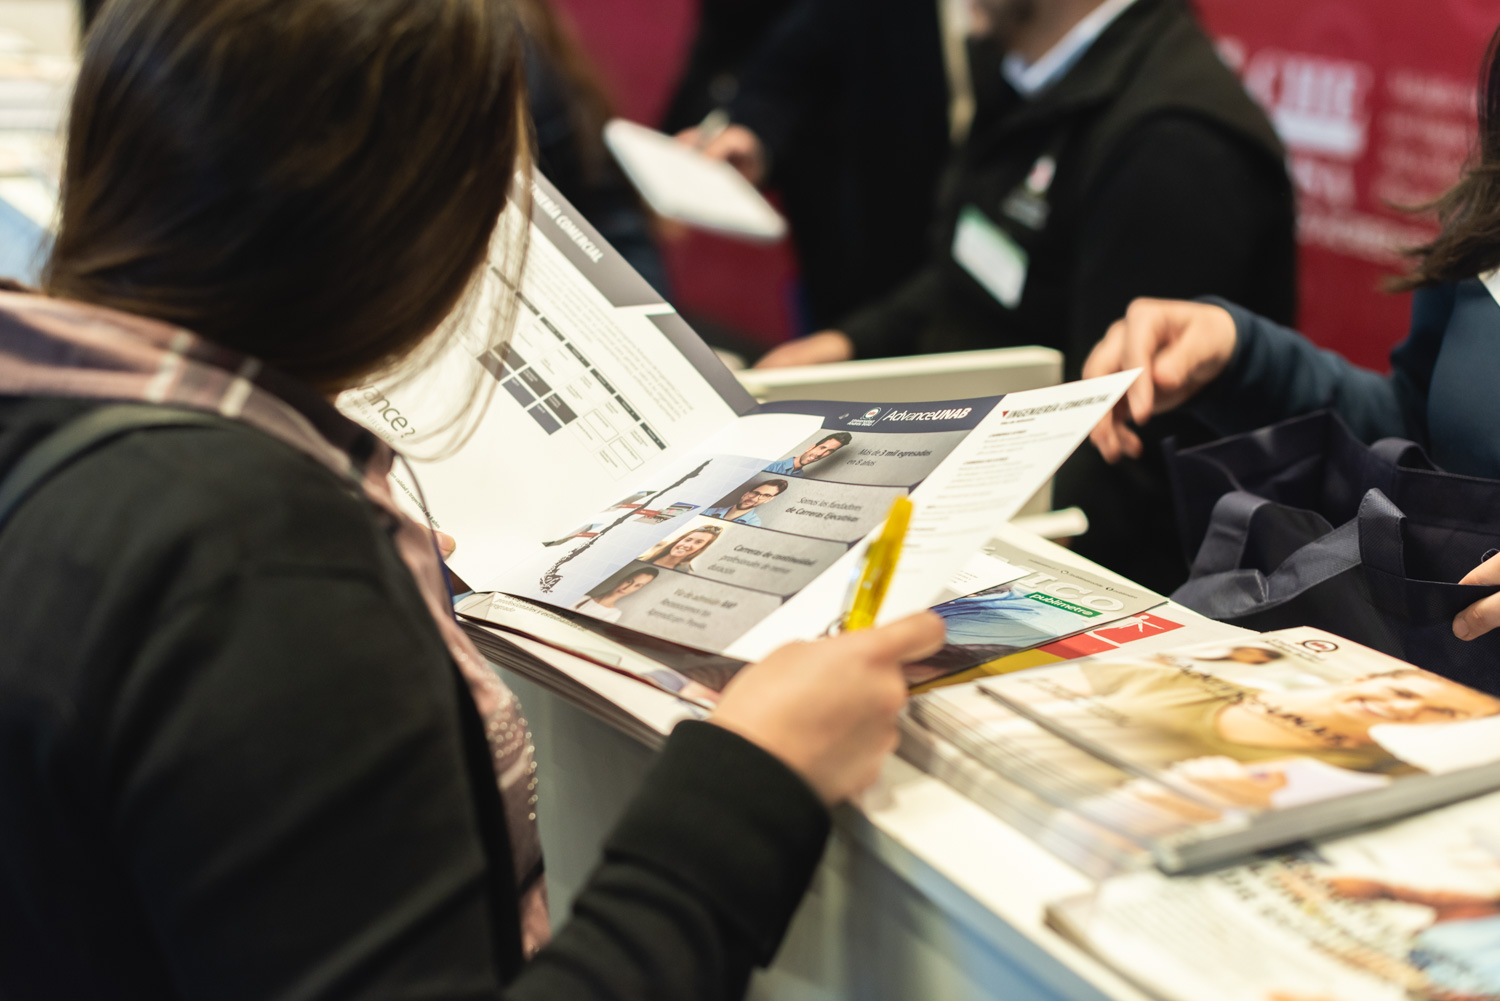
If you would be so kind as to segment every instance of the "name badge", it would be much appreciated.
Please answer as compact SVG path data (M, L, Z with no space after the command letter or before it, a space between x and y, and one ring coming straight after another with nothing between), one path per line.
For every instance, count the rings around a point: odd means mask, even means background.
M1029 266L1029 255L1005 232L976 207L969 205L961 211L952 247L953 259L1007 309L1013 309L1019 304L1024 290Z

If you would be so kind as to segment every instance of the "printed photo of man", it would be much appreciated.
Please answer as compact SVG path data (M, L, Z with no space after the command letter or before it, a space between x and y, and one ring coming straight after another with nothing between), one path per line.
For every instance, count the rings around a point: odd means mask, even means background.
M703 509L701 515L751 526L761 527L762 523L755 509L782 494L789 486L788 480L780 479L771 479L752 486L740 493L737 500L731 505L724 505Z
M808 467L825 459L852 442L852 437L848 432L841 431L827 433L799 454L780 460L765 467L766 472L800 477L806 475L805 471Z

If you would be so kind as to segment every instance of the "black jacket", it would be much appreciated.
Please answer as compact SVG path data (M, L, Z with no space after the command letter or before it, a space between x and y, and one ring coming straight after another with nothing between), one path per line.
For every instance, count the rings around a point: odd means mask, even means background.
M407 570L364 499L314 460L250 428L147 430L109 443L66 468L23 504L0 534L0 997L19 1000L445 998L727 1000L741 994L752 965L769 958L812 872L827 832L828 814L805 784L769 754L713 724L685 723L674 734L553 944L522 966L513 869L501 806L479 717ZM0 398L0 477L38 439L87 404Z
M826 327L882 295L916 271L924 261L938 181L949 155L948 87L935 0L802 0L775 26L742 78L731 108L733 119L755 131L770 152L773 184L782 194L797 253L810 325Z
M1289 320L1295 304L1294 202L1281 147L1264 113L1254 104L1180 0L1139 0L1110 25L1066 76L1032 100L1024 100L1000 77L1000 53L980 45L970 53L979 104L971 136L944 179L937 225L924 269L904 286L844 323L862 357L1028 344L1050 345L1065 351L1070 372L1076 373L1093 344L1136 296L1183 297L1218 293L1274 318ZM952 250L958 215L970 205L1003 230L1030 256L1024 289L1016 308L1006 308L954 260ZM1055 173L1036 169L1045 156L1055 161ZM1027 188L1045 181L1041 194Z

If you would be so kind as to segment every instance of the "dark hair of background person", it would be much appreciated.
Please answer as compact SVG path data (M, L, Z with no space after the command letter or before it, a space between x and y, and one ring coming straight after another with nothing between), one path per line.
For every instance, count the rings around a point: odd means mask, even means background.
M760 486L774 486L779 494L789 488L789 481L783 479L777 478L775 479L769 479L757 484L756 489Z
M832 440L838 441L841 447L851 443L852 437L848 432L838 431L825 436L819 440L816 444L821 444L827 441Z
M637 566L633 569L618 573L607 579L599 585L586 592L587 597L597 601L605 597L622 583L638 576L644 575L653 580L659 576L660 569L650 566Z
M516 11L509 0L302 2L296 0L108 0L84 39L86 54L70 111L58 233L42 279L46 292L172 323L261 360L326 392L342 389L403 359L454 308L483 260L516 168L528 159L523 53ZM263 62L268 49L279 53L273 73Z
M1442 225L1440 234L1430 243L1414 249L1416 263L1411 273L1390 283L1396 292L1469 279L1500 266L1500 28L1489 42L1481 69L1477 99L1478 131L1475 155L1458 184L1433 202L1418 208L1418 212L1436 210Z
M565 83L568 95L567 112L572 121L574 139L579 157L579 167L586 181L597 182L611 162L603 140L603 128L615 111L599 73L570 28L554 9L550 0L515 0L520 19L530 38L551 71Z

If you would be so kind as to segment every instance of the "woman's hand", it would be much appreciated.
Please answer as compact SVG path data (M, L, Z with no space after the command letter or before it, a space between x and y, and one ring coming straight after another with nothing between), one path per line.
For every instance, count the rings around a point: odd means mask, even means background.
M1452 626L1454 634L1461 640L1471 640L1485 634L1500 624L1500 593L1473 603L1456 617ZM1500 585L1500 554L1487 560L1466 575L1459 583L1467 585Z
M726 688L710 721L733 731L771 753L797 772L830 805L849 799L875 781L884 758L898 744L897 715L907 699L901 665L936 653L944 640L943 620L931 612L922 612L881 627L842 634L830 639L784 646L760 662L743 669Z
M1086 361L1081 374L1087 379L1139 367L1144 371L1117 406L1091 433L1091 439L1107 462L1117 462L1124 454L1137 459L1143 449L1139 438L1127 425L1144 426L1154 414L1168 411L1189 399L1226 369L1236 346L1235 324L1229 312L1215 305L1169 300L1138 299L1130 304L1125 317L1113 324Z
M826 330L785 342L770 350L755 364L754 368L772 368L820 364L851 360L854 354L853 343L846 334L835 330Z

